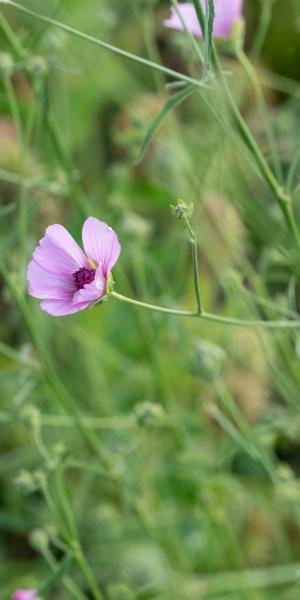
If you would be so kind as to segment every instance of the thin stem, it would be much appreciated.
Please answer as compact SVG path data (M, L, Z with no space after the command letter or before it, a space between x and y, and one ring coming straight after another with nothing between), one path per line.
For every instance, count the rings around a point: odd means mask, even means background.
M201 64L205 63L204 62L204 57L202 53L201 49L195 38L195 37L191 32L185 20L181 11L180 10L177 0L172 0L172 3L175 9L177 15L190 42L194 49L195 53Z
M86 416L82 415L80 420L82 427L90 429L104 430L127 430L135 428L137 424L135 418L130 416L128 417L98 417ZM68 415L50 414L40 414L40 421L42 427L50 427L73 428L77 426L74 417ZM15 412L9 413L0 413L0 423L12 423L17 420L27 422L28 418L26 412L22 414L19 410L17 414Z
M150 67L176 79L184 81L200 87L207 87L205 83L173 70L134 54L112 45L92 36L79 31L72 27L22 6L11 0L0 0L0 4L4 4L13 8L43 22L58 28L89 42L111 51L125 58L148 67Z
M77 526L64 484L60 466L54 473L54 478L57 492L64 518L62 532L66 541L70 547L74 556L89 586L92 598L95 600L103 600L103 596L99 588L94 575L84 555L81 545ZM48 497L52 505L55 505L49 492Z
M251 55L254 60L258 58L263 48L266 37L271 21L273 4L274 0L260 0L261 7L260 11L260 15L257 32L256 33L251 50Z
M10 77L5 77L4 80L5 91L7 96L11 115L17 131L18 139L21 149L23 146L23 135L22 131L23 129L21 116L20 111L14 90Z
M214 71L224 90L227 97L227 104L230 115L248 149L249 149L255 161L261 176L275 197L280 207L287 226L294 239L298 250L300 251L300 238L293 211L291 198L277 180L269 166L260 148L252 134L247 124L239 110L233 97L221 67L214 43L212 46L212 62ZM199 0L193 0L198 19L203 35L205 35L205 21L202 7Z
M287 175L286 186L287 189L289 193L292 191L292 188L295 175L296 174L300 159L300 128L297 137L296 142L290 167Z
M259 169L261 175L270 189L274 194L282 211L286 224L294 239L298 249L300 252L300 239L292 208L286 208L287 203L291 205L291 199L279 183L270 168L258 145L241 114L234 100L221 68L217 54L214 45L212 45L212 62L214 70L219 79L222 84L227 96L228 106L231 116L249 150L252 154ZM0 4L4 4L35 18L43 22L66 31L71 34L115 53L123 57L160 71L176 79L190 83L201 88L207 87L203 82L138 56L114 46L87 34L81 32L67 25L62 23L24 7L11 0L0 0ZM199 0L193 0L201 28L205 35L205 21L202 8Z
M191 237L190 240L192 244L193 269L194 277L194 283L195 291L197 302L197 312L199 315L203 313L199 278L198 255L197 239L196 234L191 227L189 220L185 218L185 223L189 233Z
M245 320L219 316L211 313L203 312L200 314L196 311L191 311L179 310L142 302L122 295L116 292L111 292L110 295L119 300L142 308L175 316L186 317L197 317L203 320L217 323L225 325L239 326L243 327L256 328L279 329L291 329L300 328L300 320L280 321Z
M77 554L75 557L88 583L92 596L94 600L103 600L103 595L99 588L92 571L82 551L81 546Z
M0 26L7 40L10 44L15 54L18 58L23 58L26 54L22 46L14 32L11 28L1 11L0 12ZM0 3L4 3L3 0Z
M16 302L25 325L39 356L45 375L46 379L56 394L57 398L68 413L72 415L79 431L92 450L97 453L100 459L107 468L110 468L111 464L110 456L105 447L101 445L98 437L94 434L93 430L87 429L83 427L80 418L80 413L72 398L59 378L53 366L47 350L40 340L35 323L29 310L28 306L12 278L7 272L0 255L0 274L3 278L12 296Z
M283 173L274 132L268 114L264 97L260 87L255 69L245 53L242 49L237 49L236 55L246 74L250 82L258 107L265 130L268 142L273 165L274 171L278 179L281 181L283 180Z

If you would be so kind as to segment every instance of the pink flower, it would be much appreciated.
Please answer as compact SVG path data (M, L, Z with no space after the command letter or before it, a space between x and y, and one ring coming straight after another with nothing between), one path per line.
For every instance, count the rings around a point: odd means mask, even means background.
M38 598L35 590L33 589L29 590L19 589L17 590L16 590L11 599L12 600L38 600Z
M232 27L235 21L241 17L243 8L243 0L215 0L215 16L213 33L215 37L224 38L229 38L231 33ZM194 36L198 37L202 37L202 32L198 20L195 8L192 2L186 2L178 5L182 17L185 22L187 27ZM164 26L181 31L184 30L182 23L176 11L175 7L171 7L171 14L170 18L164 21ZM200 0L203 8L205 11L205 0Z
M35 250L27 272L29 294L36 298L43 300L40 305L42 310L53 316L61 316L81 311L106 295L108 277L119 256L121 248L116 233L106 224L90 216L83 225L82 236L85 254L64 227L58 224L51 225L47 228L44 236Z

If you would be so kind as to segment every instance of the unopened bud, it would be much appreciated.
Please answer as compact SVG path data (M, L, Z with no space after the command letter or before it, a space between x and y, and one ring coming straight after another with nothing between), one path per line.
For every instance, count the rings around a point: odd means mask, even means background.
M40 56L33 56L35 57L30 57L27 64L27 68L32 76L37 77L44 77L47 75L48 71L48 65L44 58Z
M182 200L178 200L176 205L171 205L170 207L172 215L179 220L187 219L187 220L191 218L193 213L193 203L187 203Z
M163 408L159 405L154 403L148 402L144 402L139 404L135 407L135 414L138 425L142 427L151 428L155 426L164 416L164 412Z

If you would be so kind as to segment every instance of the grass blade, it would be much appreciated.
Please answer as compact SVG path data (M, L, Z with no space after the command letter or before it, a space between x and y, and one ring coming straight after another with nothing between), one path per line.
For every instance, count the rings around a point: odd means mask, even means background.
M168 98L160 112L158 113L150 123L144 138L142 144L139 156L135 163L138 163L142 160L149 145L154 135L159 127L170 111L183 102L187 98L188 98L195 89L194 86L190 86L185 89L180 91Z

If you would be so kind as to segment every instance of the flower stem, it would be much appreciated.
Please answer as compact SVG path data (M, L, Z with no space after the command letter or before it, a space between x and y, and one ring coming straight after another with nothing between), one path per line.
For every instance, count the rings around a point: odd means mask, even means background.
M203 320L217 323L225 325L237 326L253 328L282 329L291 329L300 328L300 320L277 320L273 321L253 320L246 320L220 316L211 313L194 311L179 310L142 302L122 295L114 291L109 294L119 300L142 308L175 316L184 317L197 317Z
M282 165L281 164L276 141L272 125L269 118L264 97L261 89L255 69L246 54L242 49L238 48L236 51L236 56L245 72L248 78L252 88L265 130L267 138L274 170L276 174L277 179L282 181L283 179Z
M274 195L282 212L284 218L288 229L292 235L298 250L300 253L300 237L295 219L290 196L277 180L262 152L258 144L252 134L233 97L222 69L214 43L212 46L212 63L215 74L222 86L226 95L229 113L243 140L251 154L258 168L262 178ZM204 36L205 34L205 21L203 11L200 0L193 0L199 23Z
M130 60L132 60L142 65L150 67L176 79L181 80L202 88L208 86L203 82L184 74L168 68L144 58L107 43L93 36L81 32L70 26L20 5L12 0L0 0L0 5L4 4L13 8L43 22L65 31L80 38L92 43Z
M198 256L197 239L196 234L191 227L189 220L185 218L185 223L191 238L190 238L192 245L193 270L194 274L194 283L195 291L197 302L197 312L199 315L203 313L203 309L202 304L200 286L199 279Z

